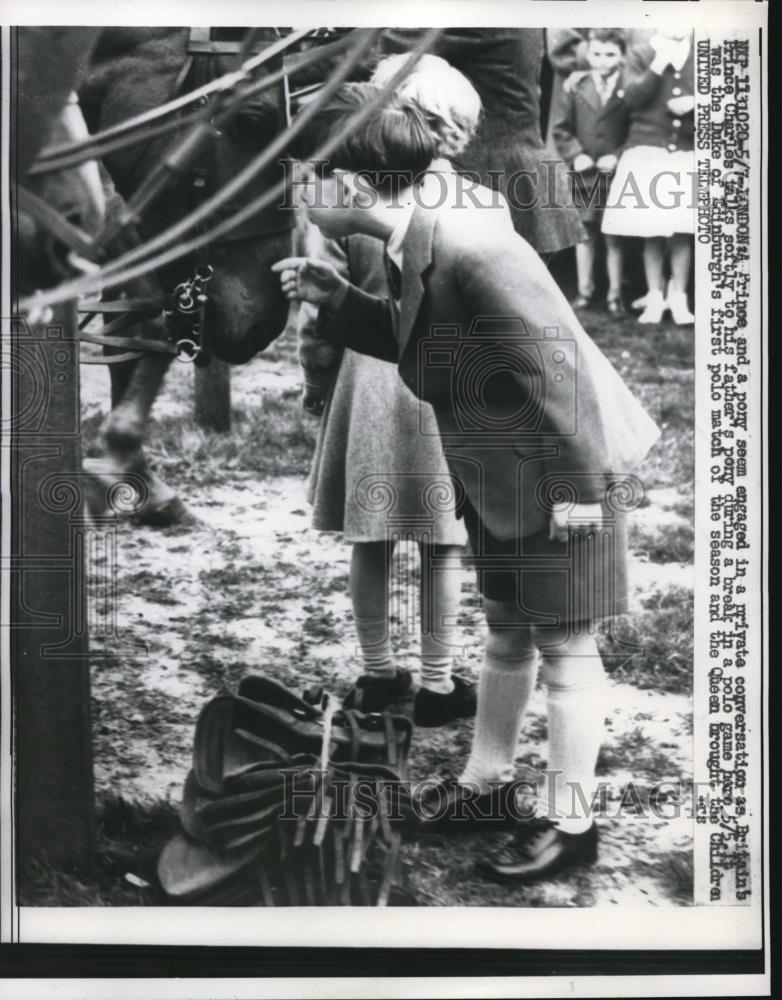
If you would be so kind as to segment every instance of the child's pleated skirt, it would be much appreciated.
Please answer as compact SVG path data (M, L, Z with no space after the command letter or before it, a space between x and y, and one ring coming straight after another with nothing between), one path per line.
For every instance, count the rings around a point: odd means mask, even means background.
M671 151L663 147L653 146L636 146L623 151L612 181L602 221L602 232L609 235L642 237L669 237L677 233L695 233L697 179L694 151L678 150Z

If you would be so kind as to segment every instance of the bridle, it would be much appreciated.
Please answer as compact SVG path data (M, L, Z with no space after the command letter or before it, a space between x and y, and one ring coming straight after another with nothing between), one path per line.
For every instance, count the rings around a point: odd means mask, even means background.
M303 104L288 128L278 135L249 163L197 208L162 232L110 262L91 266L90 270L53 288L26 296L18 307L29 317L52 306L121 285L165 266L221 238L279 201L285 192L285 182L281 181L232 210L228 217L215 222L210 221L268 167L284 155L290 143L317 115L368 54L383 30L359 28L352 31L337 41L297 56L297 67L321 61L327 52L344 54L312 99ZM314 159L326 159L365 120L382 106L414 67L419 59L436 41L443 29L434 28L428 30L411 49L406 60L379 91L359 108L311 154ZM181 145L154 170L138 193L142 199L156 185L164 184L187 157L188 151L208 134L210 126L204 115L199 122L195 111L191 117L195 124ZM68 157L68 166L99 155L95 143L107 140L105 133L98 133L87 141L50 151L46 169ZM240 99L263 90L285 75L284 69L251 84L236 97ZM134 120L146 125L154 118L149 128L160 134L160 108ZM289 44L293 34L274 44L253 60L262 61L270 50ZM210 89L218 91L227 77L213 83ZM192 101L182 98L177 103L177 110ZM241 72L229 75L234 87ZM118 130L115 126L109 139L114 142ZM204 227L197 236L190 235L196 227ZM134 194L128 207L139 201Z
M80 339L104 347L104 355L82 358L84 363L111 364L137 360L147 353L173 355L180 361L204 365L211 361L211 353L205 348L208 285L214 270L210 260L210 247L208 243L195 252L191 275L177 283L171 292L152 300L133 301L125 298L94 303L82 299L78 303ZM265 52L267 60L283 46L283 35L275 29L278 43L255 45L252 31L241 41L213 39L211 28L194 27L189 30L185 58L167 103L175 102L186 94L197 94L195 105L201 121L211 112L208 122L211 134L208 142L194 142L201 156L191 147L178 165L180 195L189 193L192 208L203 203L209 180L209 169L204 160L213 143L220 142L224 124L244 102L236 99L220 100L220 96L230 92L230 85L211 90L212 56L241 56L245 66L249 58ZM285 234L292 231L295 223L291 212L271 207L249 224L229 234L226 241ZM168 337L160 340L119 335L120 331L154 317L162 317ZM120 226L137 219L142 208L150 203L154 184L145 192L143 183L140 190L143 194L120 221ZM289 72L284 71L279 85L284 99L286 126L291 121ZM87 332L84 328L90 325L100 312L105 324L99 332ZM105 245L111 234L103 233L97 243ZM237 78L237 86L246 76L246 68ZM107 324L105 318L107 312L115 315ZM105 353L106 348L119 353Z
M317 36L323 29L294 31L284 37L276 28L277 41L259 46L250 30L243 40L212 39L212 28L190 27L185 60L166 104L88 138L85 142L67 144L51 150L44 150L29 173L34 177L72 166L87 159L130 145L147 145L159 136L191 122L192 128L181 144L167 156L167 162L142 183L120 218L93 239L28 189L18 186L18 206L70 250L69 261L88 273L104 257L106 244L125 226L136 221L173 174L186 181L194 208L204 200L209 174L202 157L211 143L220 141L221 128L251 96L278 85L281 89L286 125L291 125L293 101L315 88L292 89L290 79L291 71L316 60L302 58L248 86L249 73L282 54L308 35ZM181 361L207 364L211 358L204 345L205 318L208 299L208 284L213 273L208 244L196 251L192 274L167 293L146 299L78 300L79 340L118 352L95 357L81 357L82 364L113 364L136 360L149 353L173 356ZM226 236L222 242L288 233L296 226L292 210L270 207ZM162 316L168 333L167 339L159 340L119 334L146 320ZM242 56L241 70L209 80L210 56ZM85 330L101 314L105 323L98 332ZM317 61L323 59L325 46L321 46ZM105 313L114 317L106 323Z

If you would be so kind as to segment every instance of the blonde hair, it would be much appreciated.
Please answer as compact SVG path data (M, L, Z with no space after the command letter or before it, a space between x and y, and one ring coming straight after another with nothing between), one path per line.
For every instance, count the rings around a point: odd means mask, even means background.
M401 99L416 104L424 114L437 143L437 155L447 157L460 154L471 140L477 127L481 111L481 101L476 89L466 77L443 58L426 53L397 88L397 94ZM387 56L377 64L370 81L382 88L408 59L408 52Z

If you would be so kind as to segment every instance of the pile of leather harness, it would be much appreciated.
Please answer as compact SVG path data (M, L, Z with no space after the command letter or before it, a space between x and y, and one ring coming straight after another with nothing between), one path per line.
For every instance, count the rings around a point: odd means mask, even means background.
M172 901L185 905L386 905L405 900L398 887L401 830L413 815L405 776L413 723L404 716L335 709L331 697L315 690L306 701L269 678L249 675L241 682L236 695L216 697L203 708L197 721L192 767L185 782L180 812L182 831L163 848L158 867L159 882Z

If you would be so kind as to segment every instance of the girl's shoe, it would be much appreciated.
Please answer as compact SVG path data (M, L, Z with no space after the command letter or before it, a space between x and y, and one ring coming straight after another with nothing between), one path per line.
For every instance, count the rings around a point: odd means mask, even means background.
M643 313L639 316L638 321L641 324L656 324L660 323L667 306L666 302L660 290L651 290L647 293L646 300L646 304Z
M421 687L415 696L413 720L416 725L426 727L440 726L458 718L471 717L476 714L477 702L476 686L457 675L452 675L454 687L450 693L442 694Z
M368 713L381 712L389 705L403 697L409 692L412 686L412 676L410 672L402 669L397 669L393 675L385 676L361 675L354 686L349 691L342 704L344 709L353 709Z
M589 308L592 304L592 297L580 294L572 300L571 305L574 310L579 310Z
M615 298L609 298L606 303L606 309L609 315L618 318L626 315L627 311L621 299L617 297Z
M695 315L688 309L687 296L685 292L678 292L668 291L666 306L670 309L673 320L676 325L690 325L695 323Z
M632 310L639 311L644 310L646 306L649 293L649 291L631 302L630 307ZM671 284L670 279L667 284L666 293L666 297L667 299Z

